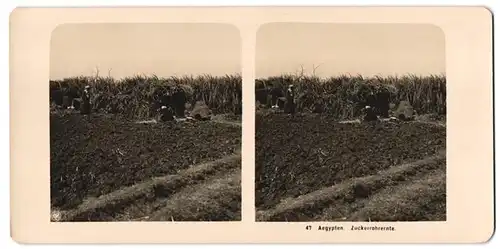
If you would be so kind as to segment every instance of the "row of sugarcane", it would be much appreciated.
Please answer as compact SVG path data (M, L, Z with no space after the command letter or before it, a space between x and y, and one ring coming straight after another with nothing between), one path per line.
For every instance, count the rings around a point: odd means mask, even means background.
M66 99L73 104L72 99L79 99L82 95L82 91L87 84L92 88L91 101L93 110L99 112L119 114L132 118L141 119L155 117L158 109L162 104L162 98L170 92L180 88L186 94L187 102L192 105L199 101L204 102L211 109L214 114L230 113L241 114L242 106L242 93L241 89L242 81L241 76L235 75L229 75L221 77L217 77L209 75L196 76L174 77L162 78L155 76L141 76L129 77L119 80L109 77L75 77L50 81L50 99L51 103L57 106L63 106Z
M255 80L255 91L256 99L261 105L270 107L270 92L272 88L280 88L284 93L289 84L295 85L296 107L296 112L312 112L327 113L336 117L344 119L358 117L362 112L371 94L374 94L376 103L389 103L396 104L403 100L409 102L418 114L427 114L446 115L446 78L442 76L415 76L411 75L400 77L379 77L341 76L328 78L308 77L298 77L290 75L285 75ZM204 75L200 76L171 77L163 78L155 76L140 76L130 77L119 80L109 77L75 77L50 82L50 100L57 105L62 105L64 96L75 98L80 98L85 85L90 85L92 90L92 109L103 112L116 113L135 118L150 118L155 116L161 99L170 88L182 88L186 94L188 102L193 105L198 101L204 101L214 114L230 113L241 114L242 110L242 78L238 75L229 75L221 77ZM375 107L379 112L385 107Z
M295 85L295 103L297 112L325 113L340 119L347 119L359 117L367 105L372 105L379 116L403 101L408 102L417 114L430 114L441 116L446 116L446 77L441 75L421 76L409 75L401 77L380 77L344 76L327 78L311 77L298 77L291 75L265 78L256 80L255 85L256 100L261 107L268 108L275 104L270 102L272 89L278 88L284 93L286 88L290 85Z

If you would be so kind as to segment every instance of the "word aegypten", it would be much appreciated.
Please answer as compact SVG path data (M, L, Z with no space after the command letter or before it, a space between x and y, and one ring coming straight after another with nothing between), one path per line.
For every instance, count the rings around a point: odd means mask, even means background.
M322 225L318 226L318 230L322 230L327 232L334 231L343 231L344 229L344 227L340 226L320 226Z

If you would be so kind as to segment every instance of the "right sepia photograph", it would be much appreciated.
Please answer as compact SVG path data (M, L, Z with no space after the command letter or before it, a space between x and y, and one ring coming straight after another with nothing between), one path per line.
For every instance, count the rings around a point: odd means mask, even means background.
M445 35L439 27L426 24L376 24L270 23L261 26L257 32L255 94L256 98L255 123L255 194L256 220L263 222L331 221L446 221L446 102Z

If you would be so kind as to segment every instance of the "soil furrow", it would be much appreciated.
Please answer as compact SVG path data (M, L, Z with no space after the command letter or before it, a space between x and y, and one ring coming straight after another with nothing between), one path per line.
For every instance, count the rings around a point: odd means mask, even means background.
M156 210L146 209L146 212L141 212L146 215L150 213L149 217L145 217L144 220L159 221L230 221L241 220L241 174L239 170L232 170L222 175L218 175L213 177L207 181L194 185L188 186L155 205Z
M394 166L428 157L446 148L446 129L442 127L414 122L339 123L339 120L326 116L302 115L291 116L278 114L256 115L256 182L255 186L256 196L256 206L260 209L266 209L274 207L281 199L298 197L322 188L338 184L348 179L371 175Z
M114 115L105 115L95 114L88 117L77 114L51 115L50 122L51 169L50 173L51 191L51 206L58 209L72 209L80 205L85 198L101 196L127 186L131 186L148 179L155 177L175 174L180 170L188 168L190 165L208 162L230 155L241 149L241 128L209 122L175 122L152 124L139 124L125 118Z
M438 154L418 161L389 168L374 175L367 176L346 180L341 183L328 187L294 198L288 198L282 199L280 203L274 207L270 209L258 211L256 217L257 221L290 221L311 220L319 214L325 209L336 204L340 206L357 202L368 197L379 190L392 185L396 185L434 170L445 166L446 158L445 152L443 151Z
M205 180L218 173L233 169L240 170L241 160L241 154L235 154L215 161L199 164L180 171L175 175L168 175L159 177L155 177L149 180L117 190L108 194L100 196L96 198L87 198L75 209L64 211L58 211L61 221L74 221L103 220L112 219L114 213L139 200L144 202L153 201L158 198L168 196L178 191L188 185Z

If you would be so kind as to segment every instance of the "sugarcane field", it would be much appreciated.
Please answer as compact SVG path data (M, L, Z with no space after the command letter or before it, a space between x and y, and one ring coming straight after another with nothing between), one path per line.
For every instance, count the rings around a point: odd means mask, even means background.
M290 74L281 76L260 78L255 81L255 201L257 221L417 221L446 221L446 77L439 75L421 76L409 75L397 77L369 77L344 75L324 78Z
M118 79L110 77L75 77L50 81L50 162L51 220L60 222L75 221L236 221L241 219L241 77L230 75L218 77L206 75L179 77L135 76Z

